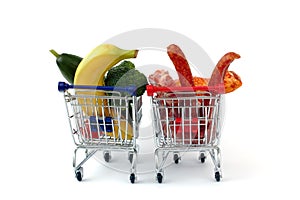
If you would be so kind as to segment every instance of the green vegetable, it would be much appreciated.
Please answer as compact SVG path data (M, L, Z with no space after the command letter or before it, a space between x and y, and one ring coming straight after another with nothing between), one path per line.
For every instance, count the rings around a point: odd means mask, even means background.
M148 84L146 76L142 73L135 69L135 65L132 62L128 61L123 61L122 63L112 68L108 71L106 76L104 80L105 85L108 86L116 86L120 87L133 86L137 87L136 93L138 97L139 96L143 95L146 89L146 85ZM123 92L122 95L126 95Z
M74 77L78 66L82 59L81 57L74 55L65 53L59 54L55 51L53 49L49 51L56 57L56 62L62 74L66 79L69 83L73 84L74 82Z

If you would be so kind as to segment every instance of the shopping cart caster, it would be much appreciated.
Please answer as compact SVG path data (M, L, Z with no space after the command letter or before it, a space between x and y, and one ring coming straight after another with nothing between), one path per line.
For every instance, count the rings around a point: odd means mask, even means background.
M160 173L157 173L157 178L156 176L158 183L162 183L163 177L164 176Z
M135 183L136 177L134 173L131 173L129 178L131 183L133 183L131 184Z
M77 180L80 181L82 181L83 175L83 168L81 167L75 171L75 175Z
M202 162L200 163L204 163L206 158L205 153L200 153L199 160Z
M173 157L174 163L177 164L179 163L179 159L180 159L179 155L175 153Z
M220 172L215 172L215 179L218 183L221 179L221 175Z
M111 160L111 156L109 152L104 152L104 159L107 163L108 162Z

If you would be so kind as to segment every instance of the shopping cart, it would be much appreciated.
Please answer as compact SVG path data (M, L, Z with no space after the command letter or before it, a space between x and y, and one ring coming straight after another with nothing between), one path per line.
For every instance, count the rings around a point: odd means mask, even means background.
M164 176L164 169L169 153L173 152L173 161L177 164L181 158L180 152L182 153L194 151L199 152L199 160L204 163L208 153L211 157L214 165L215 179L219 182L222 176L220 164L220 148L218 148L220 136L220 117L222 101L222 94L220 94L220 87L210 87L210 88L201 86L195 87L174 87L170 88L164 87L158 87L151 85L147 85L147 94L151 97L152 113L152 120L156 146L155 153L156 175L157 181L161 183Z
M136 139L139 134L139 125L142 115L142 97L136 97L134 87L118 87L69 85L69 84L63 82L59 82L58 86L58 90L64 94L65 104L66 102L67 115L72 135L76 148L74 152L73 165L75 171L75 175L78 181L81 181L83 177L83 164L89 159L98 151L103 151L104 159L108 163L111 158L111 151L123 151L128 152L128 158L131 164L129 180L134 183L136 179L136 162L138 147L136 143ZM77 165L77 151L80 149L85 150L85 158Z

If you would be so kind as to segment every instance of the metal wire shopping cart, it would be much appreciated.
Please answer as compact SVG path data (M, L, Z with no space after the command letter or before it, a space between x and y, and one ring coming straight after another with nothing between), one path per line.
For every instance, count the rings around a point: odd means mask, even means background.
M67 115L71 130L72 135L76 148L74 152L73 165L76 177L78 181L81 181L83 177L83 170L82 165L98 151L103 151L104 161L109 162L111 158L111 151L124 151L128 152L128 158L131 164L130 171L130 179L131 183L134 183L136 179L136 160L138 148L136 140L139 134L139 125L142 115L142 97L136 97L135 92L135 88L131 87L125 87L88 86L72 85L63 82L59 82L58 86L58 90L64 94L65 104L66 102ZM77 152L79 148L85 150L85 158L77 165Z
M220 148L218 148L220 136L220 113L222 101L222 96L218 91L218 87L210 88L201 86L195 87L175 87L171 88L163 87L158 87L151 85L147 85L147 93L151 98L153 125L156 147L155 153L156 175L157 181L161 183L164 176L164 169L169 153L173 151L173 161L177 164L181 158L180 153L194 151L199 151L199 159L203 164L206 158L206 154L209 153L212 159L214 166L215 178L218 182L222 178L220 163Z

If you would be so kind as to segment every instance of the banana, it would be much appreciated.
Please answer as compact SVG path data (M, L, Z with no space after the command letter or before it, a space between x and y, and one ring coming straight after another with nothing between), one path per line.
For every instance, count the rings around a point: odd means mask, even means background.
M109 69L122 60L132 58L136 58L138 50L125 50L111 44L101 44L91 51L80 63L76 71L74 79L74 83L78 85L98 85L102 86L104 82L104 78L105 74Z
M125 59L136 58L139 50L125 50L111 44L101 44L92 50L79 64L75 74L74 81L74 85L81 85L104 86L104 77L107 71L119 62ZM77 91L76 94L81 95L88 95L92 97L86 99L80 98L78 100L79 104L92 105L90 106L82 106L83 112L89 116L96 116L94 115L102 116L104 113L104 116L113 116L115 115L111 109L108 109L107 103L105 100L93 98L93 97L98 96L102 96L106 95L103 92L94 90L96 91L81 92ZM126 128L125 123L121 123L121 128L122 135L125 134ZM102 109L102 106L99 107L99 109L94 109L93 105L97 105L104 105L106 109ZM132 130L131 126L128 130ZM127 125L130 126L130 124Z
M131 140L133 135L133 130L131 124L126 121L121 120L120 123L120 130L122 138L120 139L126 140L124 139ZM118 123L116 120L114 123L114 128L115 134L119 134L119 128ZM112 133L106 133L111 136L112 136ZM126 128L126 124L128 125Z

